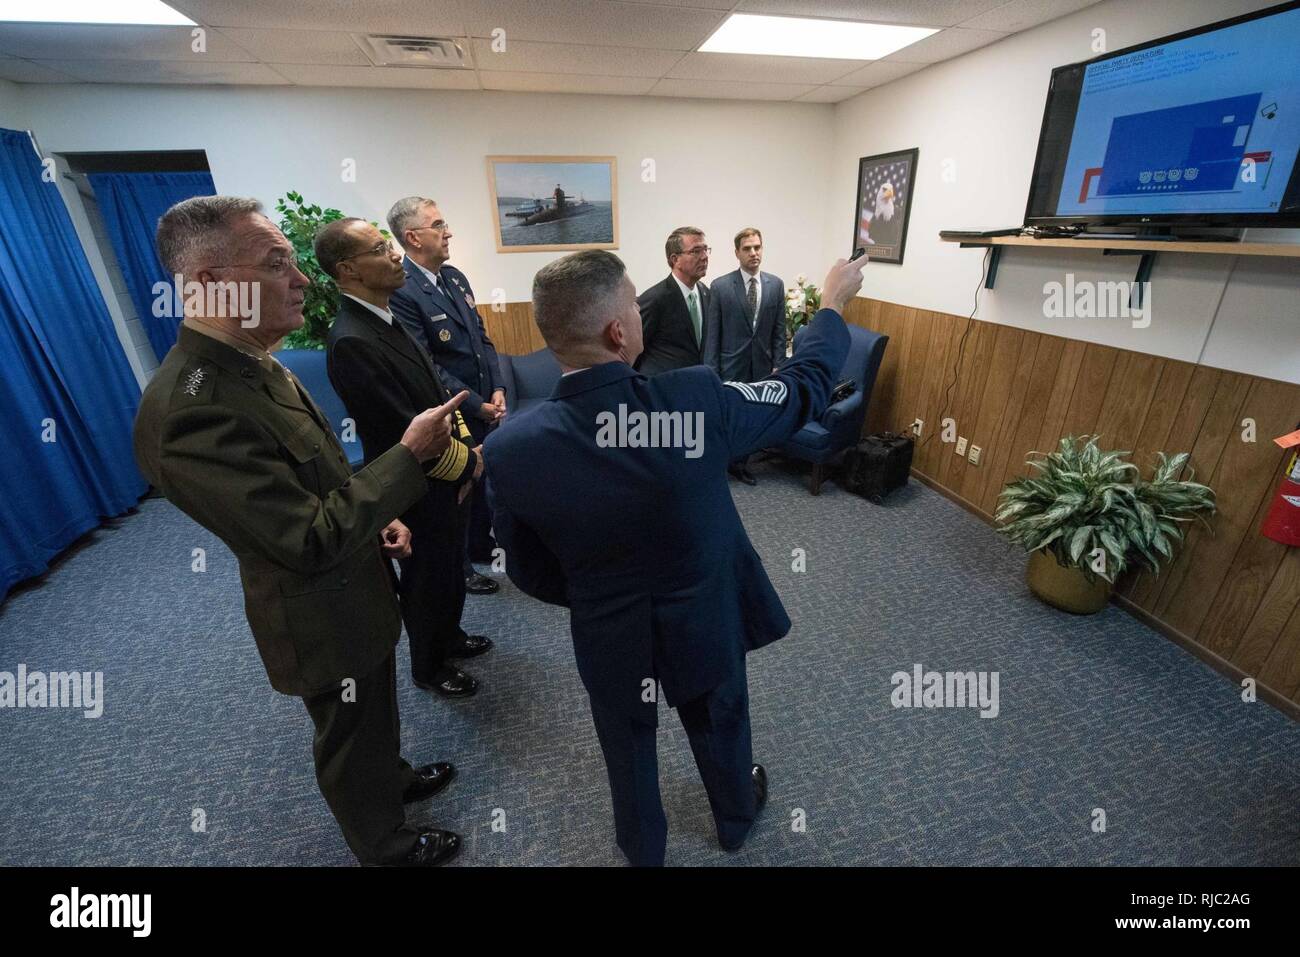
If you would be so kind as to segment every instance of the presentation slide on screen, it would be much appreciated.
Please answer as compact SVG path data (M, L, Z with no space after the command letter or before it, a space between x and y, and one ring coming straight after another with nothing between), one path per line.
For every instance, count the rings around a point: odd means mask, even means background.
M1295 64L1300 42L1300 9L1092 64L1086 68L1056 214L1275 213L1280 207L1300 149L1300 76Z

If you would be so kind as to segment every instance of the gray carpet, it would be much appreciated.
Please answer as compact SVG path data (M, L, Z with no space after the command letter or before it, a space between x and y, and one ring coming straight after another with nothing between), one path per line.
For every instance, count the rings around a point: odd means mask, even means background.
M669 820L669 865L1022 864L1249 865L1300 863L1300 727L1264 703L1241 703L1236 686L1115 607L1089 619L1063 615L1036 602L1023 584L1024 556L943 497L914 483L878 508L830 484L820 498L809 497L796 470L769 464L757 467L759 487L733 486L742 515L796 626L789 637L749 657L755 755L769 770L772 800L744 849L734 856L720 852L684 732L670 711L660 712L661 791ZM311 725L300 701L271 692L245 623L234 560L218 541L163 500L148 500L134 513L94 533L41 581L16 591L0 611L0 670L103 671L105 714L93 721L72 710L0 710L0 864L349 864L353 861L316 788L310 760ZM410 809L410 817L459 830L467 839L459 863L475 865L620 865L603 765L569 644L565 611L533 602L505 581L499 595L469 599L465 627L494 637L497 649L467 666L483 680L478 697L450 703L413 687L404 640L397 660L404 752L413 762L454 759L461 775L447 792ZM894 709L890 676L917 663L938 671L998 671L1001 714L989 720L970 709ZM208 549L207 573L190 572L194 547ZM794 548L806 549L807 572L790 570ZM1096 807L1107 815L1104 834L1091 828ZM206 832L191 829L196 807L206 816Z

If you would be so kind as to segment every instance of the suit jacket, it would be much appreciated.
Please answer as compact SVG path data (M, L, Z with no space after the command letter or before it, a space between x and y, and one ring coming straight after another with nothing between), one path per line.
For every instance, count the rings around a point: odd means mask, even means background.
M728 485L727 463L760 448L780 443L823 410L848 348L849 336L842 318L832 310L821 310L811 324L798 353L772 378L755 384L723 383L711 369L695 367L648 377L622 362L609 362L563 377L548 400L488 438L484 448L496 538L504 549L507 574L525 592L543 601L568 606L577 666L590 696L604 706L644 723L656 722L654 702L645 700L648 680L657 679L670 706L695 698L740 673L744 654L786 635L791 623L740 521ZM679 447L633 447L636 413L680 413ZM686 443L688 421L699 444ZM628 442L615 448L621 430ZM626 419L626 431L610 425Z
M426 353L397 322L391 325L353 300L341 295L339 312L328 334L327 370L331 382L357 426L367 464L400 441L412 418L424 410L445 403L451 397ZM429 492L401 517L413 530L427 522L447 522L447 509L456 507L456 488L473 475L477 457L470 447L474 443L458 411L455 438L440 458L429 466Z
M670 273L663 281L644 290L638 298L643 330L643 350L635 365L636 370L646 375L654 375L662 372L701 364L703 360L703 343L708 337L710 290L701 280L696 286L699 290L702 328L701 341L697 343L688 307L674 276Z
M291 380L236 349L185 326L142 396L134 431L135 457L145 477L179 508L224 541L238 560L247 617L273 689L289 695L311 695L372 671L393 649L402 628L389 565L380 552L379 531L425 494L426 478L414 455L400 444L374 457L366 467L353 474L325 416L308 397L305 412Z
M496 351L474 306L473 292L466 277L456 268L445 265L438 270L445 293L439 292L420 267L408 258L404 259L406 282L390 299L390 310L417 342L424 347L437 367L444 384L452 394L467 389L470 394L460 407L466 411L470 424L483 423L477 412L485 400L490 401L494 390L505 388Z
M752 322L747 310L746 277L738 269L714 281L711 291L711 317L706 327L708 333L704 351L704 363L717 371L724 381L748 382L767 377L786 357L785 287L781 279L769 273L759 272L761 294L756 322Z

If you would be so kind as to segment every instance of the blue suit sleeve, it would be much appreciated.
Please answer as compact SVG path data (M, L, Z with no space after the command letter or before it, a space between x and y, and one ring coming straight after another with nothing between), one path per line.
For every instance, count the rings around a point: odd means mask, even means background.
M809 419L818 417L825 409L837 375L842 367L848 352L849 334L842 317L832 309L822 309L815 316L801 340L799 352L768 379L755 383L718 383L723 431L729 445L728 460L734 460L758 450L787 440Z
M487 474L486 493L492 516L493 535L504 551L507 575L514 584L531 597L550 604L568 607L567 581L559 560L530 526L518 519L502 499L492 477L492 457L485 454L485 470Z
M483 357L488 369L491 382L491 392L500 389L504 391L505 387L505 381L500 369L498 353L488 335L481 315L475 307L471 307L478 322L478 327L483 349ZM470 297L476 300L466 278L465 287Z

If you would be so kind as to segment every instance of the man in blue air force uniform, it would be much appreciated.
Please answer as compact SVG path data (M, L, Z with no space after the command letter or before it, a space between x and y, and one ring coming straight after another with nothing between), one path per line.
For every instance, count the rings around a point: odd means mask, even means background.
M587 690L610 781L618 844L633 864L662 865L668 831L658 789L655 737L658 690L682 718L711 804L721 845L738 850L767 796L766 771L752 762L744 654L786 635L791 624L739 519L727 484L727 464L750 451L781 442L824 408L850 341L840 311L861 285L861 262L835 264L826 280L823 308L808 327L799 354L763 382L724 384L712 370L697 366L646 377L631 368L643 345L635 289L618 257L604 251L586 251L560 259L538 272L533 285L534 318L565 372L550 400L490 435L483 448L498 541L504 547L507 574L526 594L570 609L576 663Z
M452 394L469 391L461 410L476 445L482 443L489 430L506 416L506 395L497 353L475 308L474 294L464 273L448 264L452 232L435 201L413 195L395 202L386 219L391 233L404 248L405 284L389 298L391 313L426 350L440 372L444 384ZM470 561L485 563L492 561L491 520L484 494L476 485L470 494L470 515L467 529L466 586L471 594L491 594L498 589L496 581L475 571Z

